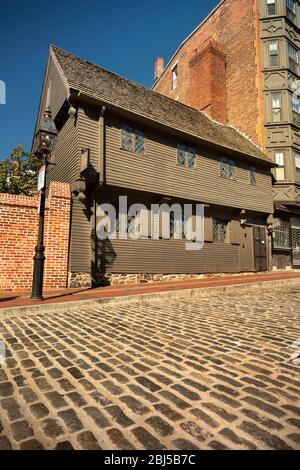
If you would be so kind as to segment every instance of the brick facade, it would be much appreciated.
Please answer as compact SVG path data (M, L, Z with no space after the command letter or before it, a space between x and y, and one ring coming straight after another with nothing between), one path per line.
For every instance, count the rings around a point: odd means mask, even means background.
M190 106L204 112L209 116L218 121L224 123L227 121L226 86L226 59L224 53L224 48L214 40L209 39L200 48L195 50L192 55L189 63L190 71Z
M0 194L0 290L23 290L30 289L32 284L33 261L34 249L37 240L38 220L38 214L37 210L38 202L37 197L30 197L5 194ZM44 286L46 290L58 288L63 288L67 287L68 263L69 235L71 198L69 184L52 182L50 186L49 194L46 205L45 230L45 252L46 260L45 265Z
M264 119L262 81L260 60L261 52L259 34L259 20L257 0L225 0L180 47L154 86L154 90L190 106L200 108L195 105L195 95L197 88L193 67L190 69L190 64L194 57L208 40L212 40L222 46L226 59L226 87L227 117L229 123L237 127L262 146L264 146ZM206 73L212 83L206 85L207 91L212 88L216 99L223 99L224 89L222 78L218 72L220 64L214 68L214 75ZM178 74L178 87L172 91L172 68L177 62ZM224 123L224 112L219 115L211 113L212 117ZM203 84L203 78L198 72L198 94Z

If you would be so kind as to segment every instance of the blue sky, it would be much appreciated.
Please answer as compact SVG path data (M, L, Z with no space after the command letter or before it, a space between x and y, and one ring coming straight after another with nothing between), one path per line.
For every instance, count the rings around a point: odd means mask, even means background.
M150 87L153 81L153 69L155 57L160 56L168 60L182 41L201 21L218 2L218 0L187 0L157 0L145 1L131 0L126 2L119 0L52 0L48 2L33 0L11 0L0 3L0 80L5 81L7 92L7 105L0 105L0 159L7 158L16 144L22 144L30 151L32 137L49 45L54 44L123 76Z

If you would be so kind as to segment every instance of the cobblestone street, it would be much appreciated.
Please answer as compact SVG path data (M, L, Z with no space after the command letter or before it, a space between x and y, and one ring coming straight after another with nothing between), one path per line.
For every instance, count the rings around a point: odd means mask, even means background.
M6 359L0 367L0 449L165 449L300 449L300 366L293 363L292 354L296 352L295 341L300 340L300 285L278 289L260 289L219 294L204 298L178 299L140 303L109 304L66 313L40 314L0 318L0 340L6 345Z

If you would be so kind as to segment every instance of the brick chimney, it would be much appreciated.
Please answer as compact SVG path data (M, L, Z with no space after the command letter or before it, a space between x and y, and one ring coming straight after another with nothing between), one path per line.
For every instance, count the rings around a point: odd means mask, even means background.
M224 52L224 47L211 38L209 38L202 46L194 51L190 59L190 106L205 113L214 119L223 123L227 123L226 96L226 58Z
M157 80L160 76L162 73L164 69L164 59L159 57L157 57L155 61L154 70L154 80Z

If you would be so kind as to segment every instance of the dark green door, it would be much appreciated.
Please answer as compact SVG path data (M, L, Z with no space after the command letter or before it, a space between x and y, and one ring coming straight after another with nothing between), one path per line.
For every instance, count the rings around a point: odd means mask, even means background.
M265 227L259 226L254 226L253 229L254 252L254 263L255 271L259 272L262 271L267 271L267 251L266 234Z

